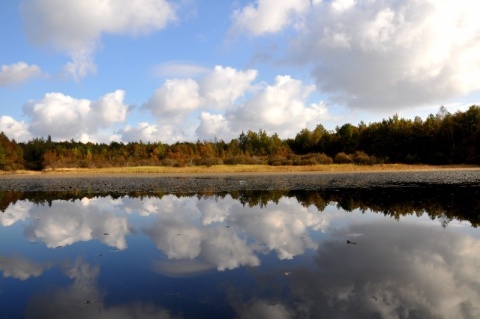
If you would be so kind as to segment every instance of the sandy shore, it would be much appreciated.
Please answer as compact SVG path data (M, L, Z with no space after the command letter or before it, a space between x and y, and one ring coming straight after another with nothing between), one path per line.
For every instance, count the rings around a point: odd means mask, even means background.
M59 174L53 173L29 175L18 175L12 174L0 175L0 190L7 191L15 190L24 192L53 191L79 191L93 193L107 193L126 194L134 192L147 193L196 193L244 190L313 190L339 188L404 187L416 187L440 185L480 186L480 169L448 169L444 170L387 171L365 172L308 172L220 173L210 174L206 173L170 174Z

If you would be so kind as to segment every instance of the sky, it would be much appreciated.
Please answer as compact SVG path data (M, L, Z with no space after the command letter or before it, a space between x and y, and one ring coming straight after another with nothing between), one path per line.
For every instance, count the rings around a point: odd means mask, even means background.
M10 0L0 2L0 130L18 142L49 136L55 141L72 140L99 143L138 141L172 143L177 141L220 140L230 141L244 131L261 129L284 138L294 137L303 128L314 129L319 123L329 130L347 123L353 124L377 122L396 114L405 118L435 114L443 104L451 113L465 110L480 99L480 2L450 0L170 0Z

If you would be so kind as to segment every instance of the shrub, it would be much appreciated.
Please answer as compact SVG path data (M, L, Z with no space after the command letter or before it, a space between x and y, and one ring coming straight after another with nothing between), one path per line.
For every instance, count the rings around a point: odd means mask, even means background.
M372 160L371 159L365 152L361 151L357 151L353 156L353 161L355 164L364 165L369 165L373 164Z
M336 154L334 158L334 162L338 164L341 164L352 163L352 156L347 154L343 152L339 152L341 153Z
M318 164L333 164L333 159L329 156L323 153L319 153L321 154L316 154L315 158Z
M279 156L270 156L268 159L268 165L274 166L278 166L291 165L292 161L287 159L287 158Z
M196 166L205 166L209 167L214 165L218 165L222 164L222 160L220 158L212 157L208 157L204 158L198 158L193 161Z
M302 155L298 155L290 156L288 162L293 163L293 165L310 165L327 164L331 164L333 163L333 159L327 155L323 153L309 153L311 154Z
M229 157L224 160L224 164L229 165L236 165L243 164L247 165L264 164L268 161L264 160L260 160L262 159L258 157L242 156L235 156L233 157Z

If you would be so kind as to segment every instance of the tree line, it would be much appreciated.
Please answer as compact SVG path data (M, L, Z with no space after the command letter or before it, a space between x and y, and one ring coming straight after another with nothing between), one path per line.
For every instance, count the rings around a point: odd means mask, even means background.
M21 143L9 139L4 133L0 133L0 170L15 170L22 169L37 170L61 168L93 168L129 166L174 166L256 164L283 165L306 165L342 163L373 164L377 163L438 164L480 164L480 106L473 105L467 111L451 114L442 106L436 115L431 114L424 120L417 116L414 120L400 118L396 115L378 122L367 124L360 122L357 126L347 123L329 132L320 124L313 130L303 129L293 138L281 140L277 134L268 135L265 130L242 132L239 137L227 142L223 140L188 142L179 142L168 144L160 142L140 142L83 143L75 140L55 142L48 138L37 138Z

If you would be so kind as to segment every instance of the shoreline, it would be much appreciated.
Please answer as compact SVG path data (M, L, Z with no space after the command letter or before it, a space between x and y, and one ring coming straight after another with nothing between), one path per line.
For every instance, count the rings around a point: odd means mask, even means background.
M426 165L386 164L366 165L344 164L329 164L327 165L299 166L280 166L258 165L228 165L176 167L151 166L125 167L97 168L60 168L52 170L36 171L25 170L9 172L5 171L0 171L0 180L4 179L21 177L22 178L33 178L82 177L107 176L132 177L139 176L143 177L150 176L162 177L177 176L210 176L233 175L246 175L283 174L287 175L292 174L329 174L362 173L403 172L442 171L473 170L480 170L480 166L468 165L444 165L440 166Z
M217 192L274 190L307 190L373 188L414 187L433 187L446 185L480 187L480 168L476 167L461 168L456 167L437 169L388 170L339 171L335 172L329 171L244 172L188 173L102 173L86 174L85 172L72 174L66 173L54 173L50 172L31 175L11 174L0 175L0 191L39 192L84 192L89 194L112 193L119 195L125 195L132 193L156 194L161 193L194 193Z

